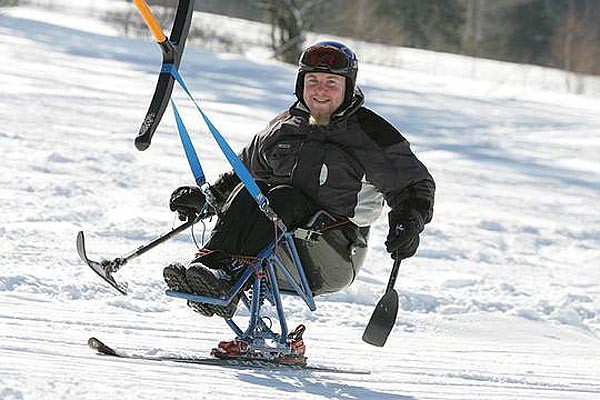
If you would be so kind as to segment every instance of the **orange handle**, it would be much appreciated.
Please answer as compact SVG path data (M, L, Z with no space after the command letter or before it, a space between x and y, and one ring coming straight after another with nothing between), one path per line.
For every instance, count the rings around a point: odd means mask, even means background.
M147 26L156 39L157 43L161 43L166 42L167 38L163 32L160 25L152 13L150 9L145 0L133 0Z

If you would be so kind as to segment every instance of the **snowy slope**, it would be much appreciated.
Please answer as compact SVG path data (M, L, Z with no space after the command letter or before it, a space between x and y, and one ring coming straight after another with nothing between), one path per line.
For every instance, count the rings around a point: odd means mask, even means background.
M434 76L380 66L362 65L359 80L367 96L367 104L402 129L438 182L436 215L425 233L417 256L403 263L397 285L401 308L396 326L384 350L370 347L359 340L365 325L384 288L391 264L382 243L386 234L385 216L374 226L368 260L357 281L348 290L319 299L313 314L297 299L285 298L289 324L307 323L308 358L316 363L369 368L372 375L356 376L300 372L272 372L106 359L92 354L84 343L93 335L122 348L145 354L207 354L218 341L232 336L223 321L196 316L181 301L164 296L161 270L174 259L186 260L195 250L187 233L126 266L117 276L130 284L131 295L123 298L107 287L77 259L74 243L77 230L86 230L91 258L113 258L136 248L176 223L166 204L173 187L193 183L168 111L149 151L138 153L132 142L151 98L160 64L160 50L151 42L119 38L111 28L90 17L19 8L0 11L0 187L2 222L0 229L0 399L193 398L238 399L241 394L268 399L469 399L600 399L600 148L600 100L505 86L492 91L487 83ZM290 103L295 68L271 61L251 60L189 46L181 69L196 97L236 150L271 118ZM181 93L175 93L201 153L202 162L211 179L228 167Z

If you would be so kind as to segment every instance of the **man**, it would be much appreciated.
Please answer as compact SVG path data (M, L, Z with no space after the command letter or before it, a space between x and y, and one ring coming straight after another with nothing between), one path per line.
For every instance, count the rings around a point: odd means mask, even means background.
M297 99L290 109L280 114L241 151L240 158L255 177L272 208L290 230L300 227L319 210L324 210L335 219L342 219L357 228L368 227L379 217L384 199L391 208L389 215L389 233L385 244L392 257L403 259L414 255L419 244L419 235L432 217L435 186L433 179L425 167L414 155L404 137L384 119L363 106L364 96L356 84L358 65L356 55L345 45L332 41L318 43L306 49L300 57L295 92ZM209 241L187 268L174 263L163 270L165 280L171 289L208 296L221 296L227 294L233 285L236 273L233 261L255 256L274 239L274 225L258 208L235 174L230 172L221 176L211 189L218 204L218 220ZM184 217L194 218L207 201L198 187L180 187L171 195L170 208ZM187 302L193 309L206 316L218 315L229 319L236 310L237 300L227 307Z

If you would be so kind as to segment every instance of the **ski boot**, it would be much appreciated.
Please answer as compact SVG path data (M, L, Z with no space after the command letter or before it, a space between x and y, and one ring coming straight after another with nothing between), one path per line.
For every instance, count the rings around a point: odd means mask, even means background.
M164 268L163 275L165 281L170 289L181 292L194 294L194 291L188 282L186 276L186 269L181 263L173 263ZM215 306L209 304L187 301L187 305L195 311L206 317L212 317L215 313Z
M224 253L220 251L209 251L200 254L196 259L191 262L186 274L186 280L195 294L211 297L223 297L228 295L234 283L234 279L233 274L229 272L231 265L231 259ZM232 318L237 309L237 305L241 297L241 293L234 297L231 303L224 307L213 305L210 308L216 315L226 319Z

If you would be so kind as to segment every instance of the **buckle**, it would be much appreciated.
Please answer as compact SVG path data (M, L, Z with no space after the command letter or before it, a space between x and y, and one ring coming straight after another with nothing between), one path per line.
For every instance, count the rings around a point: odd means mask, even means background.
M320 232L308 229L301 228L297 228L293 233L294 237L301 240L307 241L318 242L322 234Z

